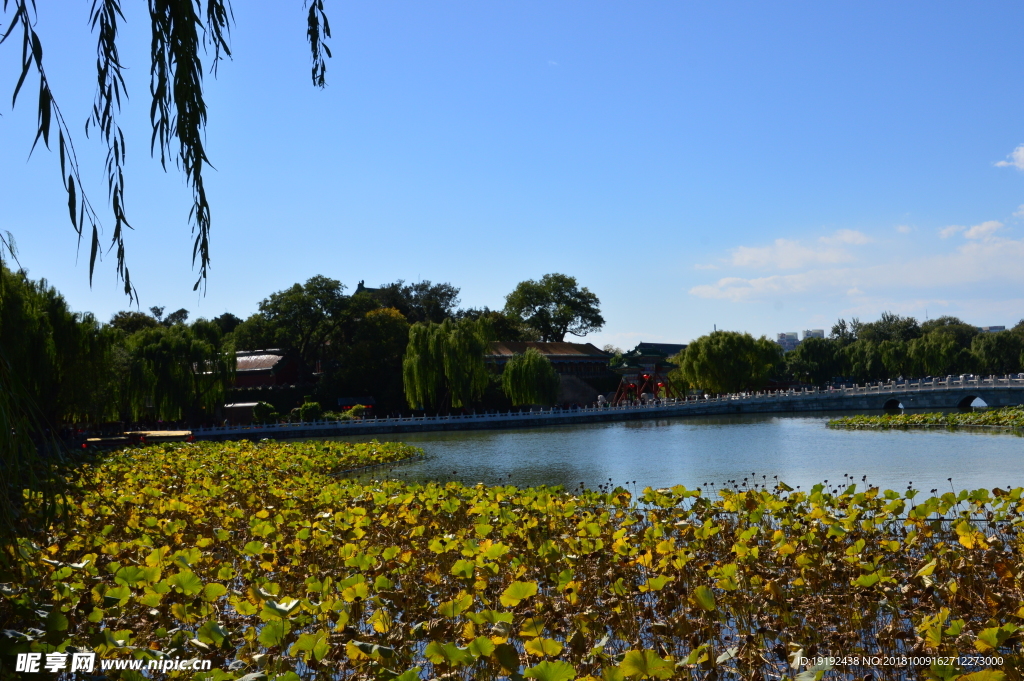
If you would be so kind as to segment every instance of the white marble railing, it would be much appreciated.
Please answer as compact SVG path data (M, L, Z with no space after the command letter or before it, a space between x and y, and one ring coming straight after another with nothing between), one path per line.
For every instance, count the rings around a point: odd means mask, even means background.
M930 382L876 383L862 386L822 389L815 388L783 391L730 394L716 397L706 396L684 399L655 400L640 404L569 409L552 408L513 412L438 416L374 417L341 421L321 421L259 425L246 425L202 427L193 430L193 435L210 435L232 433L244 433L258 436L262 433L280 435L290 431L347 430L357 431L384 426L454 422L514 422L526 419L550 419L593 414L608 414L641 410L663 412L667 414L683 412L709 404L734 401L744 402L810 398L854 396L862 394L902 394L943 390L959 390L969 388L1000 388L1011 387L1024 389L1024 378L990 378L984 379L934 379Z

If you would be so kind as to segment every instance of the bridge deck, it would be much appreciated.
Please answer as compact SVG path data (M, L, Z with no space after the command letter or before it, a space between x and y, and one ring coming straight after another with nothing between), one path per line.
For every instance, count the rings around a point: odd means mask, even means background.
M976 398L981 398L988 406L999 407L1024 403L1024 378L991 378L968 380L937 380L927 383L886 383L848 388L743 394L682 400L662 400L639 405L606 406L566 410L555 408L522 412L390 418L372 418L338 422L326 421L281 424L200 428L193 431L195 439L224 440L273 438L348 437L377 434L458 430L498 429L688 416L748 413L771 413L813 411L879 410L900 404L907 408L946 409L968 406Z

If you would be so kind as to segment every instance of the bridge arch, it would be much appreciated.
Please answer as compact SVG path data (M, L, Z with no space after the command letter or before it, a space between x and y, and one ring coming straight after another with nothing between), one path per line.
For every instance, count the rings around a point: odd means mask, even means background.
M982 398L977 395L972 394L968 394L958 403L957 407L961 409L968 409L977 406L988 406L986 402ZM974 404L977 402L981 404Z
M904 409L904 405L902 403L899 399L894 397L887 400L883 405L883 409L887 411L898 411Z

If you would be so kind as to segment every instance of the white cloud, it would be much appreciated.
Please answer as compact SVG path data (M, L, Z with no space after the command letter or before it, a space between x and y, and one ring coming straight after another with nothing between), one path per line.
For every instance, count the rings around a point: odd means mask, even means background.
M998 221L987 221L968 229L960 226L956 231L966 231L964 236L970 239L948 253L922 256L898 262L880 262L873 265L810 269L799 273L750 278L724 277L714 283L692 287L688 293L699 298L731 300L735 302L775 300L782 296L808 294L885 297L889 300L895 291L903 295L913 292L981 285L988 289L1019 289L1024 283L1024 268L1019 266L1024 259L1024 241L1001 238L993 234L1003 226Z
M1024 217L1024 204L1021 204L1018 208L1013 214L1014 217Z
M941 238L945 239L955 234L965 230L967 227L955 225L951 225L940 230L939 233Z
M913 231L912 227L908 225L898 225L895 229L900 233L905 234L909 233Z
M964 237L968 239L987 239L995 232L1004 227L1002 222L991 220L973 226L964 233Z
M806 247L796 240L776 239L772 245L761 247L752 247L740 246L732 251L731 264L738 267L793 269L816 264L834 264L854 260L853 256L842 248L828 248L818 249Z
M1004 160L994 163L998 167L1006 167L1013 166L1020 170L1024 170L1024 144L1018 146L1008 155L1009 161Z
M830 236L824 236L819 239L822 243L835 244L864 245L873 241L870 237L859 231L846 229L840 229Z

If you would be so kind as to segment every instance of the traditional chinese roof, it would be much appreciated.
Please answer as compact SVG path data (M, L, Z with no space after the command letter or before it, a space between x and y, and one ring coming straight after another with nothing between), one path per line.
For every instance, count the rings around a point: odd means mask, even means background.
M259 371L272 371L277 364L284 358L282 351L275 349L270 349L266 350L244 351L236 352L236 373Z
M630 354L645 355L663 355L667 357L673 356L686 349L687 345L683 344L655 343L640 342Z

